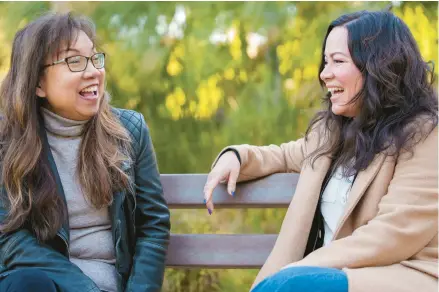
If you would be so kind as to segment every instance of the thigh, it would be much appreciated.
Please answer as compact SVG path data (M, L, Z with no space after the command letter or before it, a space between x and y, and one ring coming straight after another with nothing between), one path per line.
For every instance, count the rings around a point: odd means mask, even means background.
M0 281L0 292L57 292L56 287L54 283L45 273L40 270L36 269L31 269L27 269L19 270L10 274Z
M254 288L251 292L292 292L290 291L299 292L348 292L348 282L346 274L342 271L337 269L317 267L292 267L280 271L277 273L265 279Z

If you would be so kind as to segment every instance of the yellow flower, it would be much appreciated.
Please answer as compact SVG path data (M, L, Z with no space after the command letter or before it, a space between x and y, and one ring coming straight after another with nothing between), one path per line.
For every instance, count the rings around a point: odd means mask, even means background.
M175 99L178 105L180 106L184 105L186 101L186 97L184 91L179 87L175 89L174 95Z
M219 104L223 97L223 93L221 89L217 85L219 77L216 75L214 75L209 77L207 81L202 81L198 87L196 92L198 99L198 103L197 110L194 116L199 119L207 119L211 117L215 113L217 109ZM190 105L190 109L191 108L195 110L195 105Z
M235 76L235 72L234 68L231 68L227 69L224 73L224 78L227 80L232 80Z
M183 66L179 63L175 57L171 57L167 66L167 73L171 76L176 76L182 72Z
M238 30L236 30L236 33L233 38L229 47L229 51L231 55L234 60L240 60L242 55L242 53L241 49L242 43L240 39Z
M307 80L311 80L316 79L318 74L318 70L317 65L313 64L312 65L310 64L311 65L306 65L306 66L303 71L303 79Z
M293 80L296 82L300 82L302 78L302 70L300 68L296 68L294 71L293 76Z

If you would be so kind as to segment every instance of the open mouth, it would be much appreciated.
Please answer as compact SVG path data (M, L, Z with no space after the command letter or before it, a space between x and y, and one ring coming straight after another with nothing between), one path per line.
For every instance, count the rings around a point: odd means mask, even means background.
M78 93L83 97L87 99L95 99L97 96L98 92L98 88L96 85L85 88Z
M328 90L331 94L331 96L336 96L342 94L344 91L344 89L340 87L335 87L331 88L328 88Z

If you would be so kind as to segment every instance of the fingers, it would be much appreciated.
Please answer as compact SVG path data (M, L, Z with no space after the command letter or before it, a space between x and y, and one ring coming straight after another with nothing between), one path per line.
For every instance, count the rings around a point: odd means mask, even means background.
M227 188L228 193L232 196L235 196L236 184L239 174L239 170L232 170L229 176Z
M214 206L212 198L212 195L215 188L217 186L221 179L219 176L209 175L206 183L204 189L204 201L210 215L213 212Z
M227 192L233 197L235 193L236 183L239 175L240 167L239 161L234 153L228 152L230 153L225 153L223 157L219 160L213 170L209 174L206 183L204 187L204 202L208 210L211 215L214 209L213 198L213 194L214 190L220 182L227 182Z

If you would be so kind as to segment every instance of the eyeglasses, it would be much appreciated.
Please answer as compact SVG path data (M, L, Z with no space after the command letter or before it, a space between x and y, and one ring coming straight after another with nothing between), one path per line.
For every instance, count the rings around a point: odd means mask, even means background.
M105 64L105 53L97 53L89 57L82 56L80 55L68 57L54 62L50 64L44 65L44 69L45 68L59 64L64 63L66 63L71 72L80 72L86 70L88 63L89 59L91 62L96 69L100 69L104 68Z

